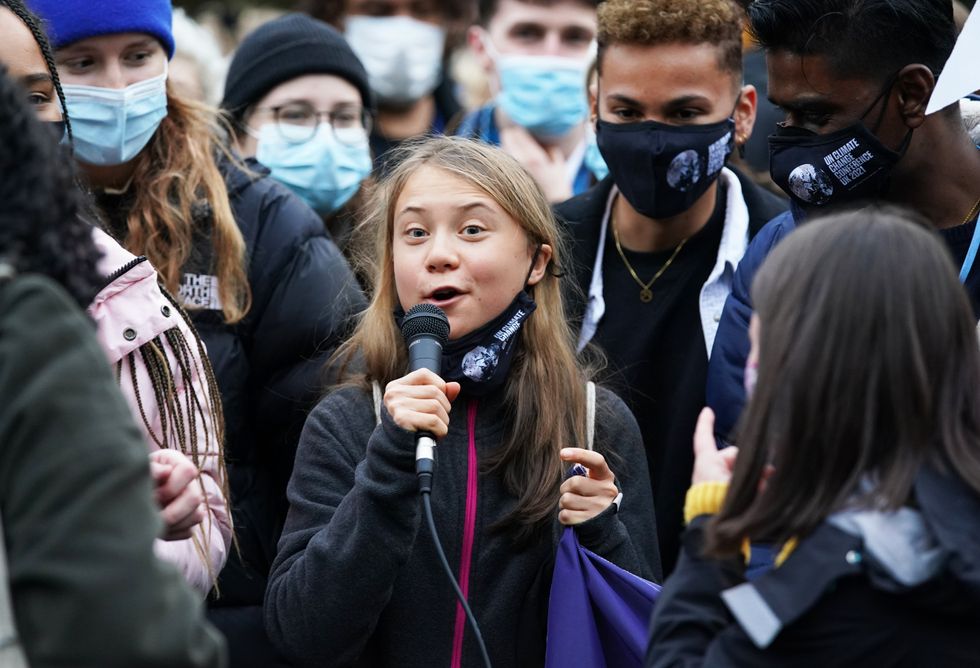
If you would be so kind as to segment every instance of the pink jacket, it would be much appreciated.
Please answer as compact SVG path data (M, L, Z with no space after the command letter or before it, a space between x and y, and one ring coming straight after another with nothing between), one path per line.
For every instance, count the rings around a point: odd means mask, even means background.
M87 310L98 327L97 337L110 362L116 369L121 389L145 438L150 450L165 447L184 451L178 440L177 429L167 424L167 442L162 442L164 437L163 418L140 347L159 337L177 386L174 393L185 415L194 414L193 429L196 433L202 484L209 504L209 514L195 530L195 537L180 541L156 540L155 551L159 557L176 565L191 585L204 594L211 589L226 560L232 536L232 522L224 494L219 465L219 446L215 418L208 409L210 392L193 330L159 288L156 270L143 258L136 258L102 230L93 227L94 241L103 254L98 270L112 280L94 299ZM186 375L182 373L173 349L162 334L173 327L178 327L191 349L191 367ZM192 387L205 413L203 420L189 405L188 384Z

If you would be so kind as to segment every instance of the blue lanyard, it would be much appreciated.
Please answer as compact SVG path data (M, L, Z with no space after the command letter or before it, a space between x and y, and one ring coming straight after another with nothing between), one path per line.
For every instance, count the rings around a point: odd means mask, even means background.
M965 283L973 267L980 245L980 220L977 220L975 228L967 255L961 268L959 277L961 282Z

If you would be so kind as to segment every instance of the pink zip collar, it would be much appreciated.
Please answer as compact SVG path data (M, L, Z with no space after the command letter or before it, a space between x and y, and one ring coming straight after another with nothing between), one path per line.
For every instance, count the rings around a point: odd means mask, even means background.
M467 406L468 446L468 461L467 486L463 540L458 579L463 596L469 601L469 585L475 535L478 483L478 464L475 439L475 429L478 403L477 399L471 399ZM464 635L466 627L466 619L462 604L457 603L451 668L461 668Z

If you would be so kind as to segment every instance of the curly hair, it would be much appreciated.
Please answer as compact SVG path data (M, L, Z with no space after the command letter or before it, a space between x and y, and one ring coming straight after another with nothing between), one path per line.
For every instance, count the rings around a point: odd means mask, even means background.
M0 163L0 253L0 260L18 273L33 273L45 275L60 284L84 310L101 287L103 280L97 269L100 254L94 243L90 227L80 216L83 205L80 193L76 186L72 159L66 148L58 143L57 137L40 122L26 103L24 92L7 74L6 68L0 65Z
M600 5L598 11L598 24L599 66L600 72L603 50L613 44L652 46L668 43L713 44L720 48L720 67L741 76L742 68L742 36L745 14L740 5L733 0L608 0Z

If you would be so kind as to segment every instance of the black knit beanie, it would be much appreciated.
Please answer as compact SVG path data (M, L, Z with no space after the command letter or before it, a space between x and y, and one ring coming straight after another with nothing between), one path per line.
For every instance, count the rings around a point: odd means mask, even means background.
M247 36L239 46L229 66L221 107L237 122L241 122L246 109L257 102L273 88L282 83L306 74L329 74L336 75L346 80L359 90L365 107L373 111L374 104L366 70L347 43L342 34L327 24L303 14L290 14L265 24Z

